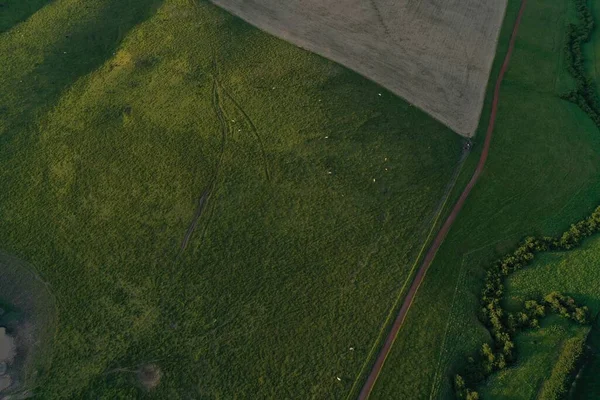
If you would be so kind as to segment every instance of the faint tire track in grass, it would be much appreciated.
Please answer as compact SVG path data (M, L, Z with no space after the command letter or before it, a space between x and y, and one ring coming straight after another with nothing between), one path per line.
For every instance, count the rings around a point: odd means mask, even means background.
M246 112L230 93L225 89L221 87L225 95L235 106L240 112L246 120L250 126L254 136L259 144L263 161L264 171L267 181L270 181L270 174L268 166L268 161L267 159L263 141L261 137L258 132L257 128L253 121Z
M390 37L390 33L387 25L380 10L375 1L376 0L369 0L372 6L376 13L378 19L383 28L386 35L386 36Z
M445 349L445 345L448 334L450 330L450 327L454 321L454 313L453 312L460 284L464 279L464 260L465 254L463 256L460 269L452 299L450 310L447 321L442 341L438 358L438 364L436 368L429 398L434 400L434 395L438 394L442 380L441 375L443 355Z
M181 246L181 251L184 251L197 225L200 218L201 217L211 191L211 188L207 188L202 194L199 200L198 205L195 212L191 223L187 231Z
M560 69L564 67L563 64L564 52L559 51L559 56L557 57L556 68L556 73L554 83L554 89L556 93L560 94L559 87L559 81L561 78ZM557 18L556 25L556 35L554 38L553 45L556 49L557 43L560 39L564 40L566 27L561 18ZM565 2L564 13L568 13L568 4Z
M181 246L180 253L185 250L196 228L206 206L215 188L223 161L226 144L229 128L221 102L221 97L219 93L220 86L217 79L216 64L215 62L215 75L213 80L212 101L212 105L220 125L221 139L221 147L219 151L219 155L215 169L215 173L208 186L203 192L199 199L198 203L191 222L182 242ZM204 237L205 228L202 235Z
M491 242L465 253L461 258L460 270L455 288L449 313L448 314L447 322L438 358L438 362L431 389L430 396L430 400L435 398L433 392L437 392L442 381L442 376L441 372L443 363L443 355L446 344L446 340L450 331L450 327L454 322L455 318L454 307L456 300L459 286L462 280L464 282L465 274L465 259L472 254L480 251L514 236L526 234L524 232L518 232Z

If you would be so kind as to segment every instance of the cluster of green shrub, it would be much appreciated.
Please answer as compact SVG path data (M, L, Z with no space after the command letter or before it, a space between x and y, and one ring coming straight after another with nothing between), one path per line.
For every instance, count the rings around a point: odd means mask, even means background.
M523 309L515 313L508 312L501 306L504 293L504 281L511 274L531 263L536 253L551 251L562 251L574 249L586 238L600 231L600 206L589 217L573 225L559 237L528 237L511 253L496 261L487 271L484 286L481 293L481 308L480 319L489 330L494 344L484 343L477 357L470 357L463 373L455 376L454 387L458 399L479 400L479 394L473 389L492 373L505 368L516 360L514 337L517 332L526 329L540 327L539 320L552 312L581 324L587 324L589 320L589 311L587 307L577 305L573 298L553 291L542 299L525 301Z
M548 380L544 382L538 398L540 400L557 400L565 398L568 392L577 369L577 367L585 352L585 344L587 336L572 338L566 341L558 360L554 367Z
M578 105L594 122L600 128L600 105L593 81L590 77L586 76L585 64L582 47L584 43L589 42L593 31L595 27L595 23L591 12L587 4L587 0L574 0L576 4L577 13L579 24L569 24L567 31L567 41L565 45L565 51L568 70L576 82L576 88L563 94L562 98Z
M585 324L589 322L589 310L587 306L579 307L571 297L562 295L557 292L552 292L544 298L544 303L554 312L565 318L569 318L580 324Z

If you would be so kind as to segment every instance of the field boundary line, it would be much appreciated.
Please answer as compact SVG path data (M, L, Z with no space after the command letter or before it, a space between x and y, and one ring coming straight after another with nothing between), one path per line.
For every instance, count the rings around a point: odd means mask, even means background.
M446 324L438 358L438 362L436 366L432 384L429 399L433 399L434 392L438 392L441 381L441 375L440 371L442 366L443 353L445 349L445 343L449 332L450 326L454 319L452 318L459 286L462 282L464 278L464 254L461 260L461 264L454 291L452 298L452 302L450 306L450 310Z
M452 322L454 314L453 312L456 296L456 292L462 276L464 280L464 270L465 260L468 256L472 254L483 250L491 246L501 242L517 235L524 235L526 231L519 231L502 237L493 241L487 243L477 248L471 250L467 252L462 255L461 260L459 276L457 280L457 285L455 289L455 294L453 295L453 299L448 318L447 327ZM442 355L445 345L448 330L446 329L444 336L442 340L442 344L438 358L438 364L436 368L436 373L434 377L434 381L432 384L432 392L433 392L436 381L441 363ZM433 398L430 392L430 400Z
M365 400L369 397L386 360L397 337L399 331L414 300L416 294L425 277L427 271L451 227L453 224L484 169L488 156L496 120L501 86L510 62L515 45L518 32L526 6L528 0L522 0L520 8L515 22L507 51L496 82L489 121L484 143L479 162L472 176L448 217L438 233L425 257L423 262L414 279L405 298L404 302L388 335L373 367L359 395L359 400Z
M598 85L598 79L600 76L598 73L597 51L595 46L593 44L595 38L592 35L592 45L591 45L593 56L593 67L596 79L595 78L596 84L597 87ZM595 15L595 7L596 7L593 1L591 2L590 3L590 11L592 15Z
M561 80L561 74L560 76L561 69L566 69L564 65L564 52L559 50L559 54L556 61L556 71L554 83L554 92L560 94L558 88L559 80ZM553 47L557 47L557 41L558 37L563 38L564 41L566 27L568 22L564 19L562 19L563 24L560 24L561 20L560 16L556 22L557 24L556 35L553 39ZM569 7L568 1L564 1L563 14L567 14Z
M487 248L503 241L519 235L525 236L528 231L523 230L511 233L505 233L507 235L471 250L463 254L461 258L461 263L459 275L459 280L464 271L465 259L472 254L479 252ZM438 358L438 365L432 386L432 393L436 383L436 379L438 375L438 371L440 367L442 355L444 349L447 333L446 329L442 342L442 346ZM572 201L580 193L584 186L583 182L579 188L575 193L575 194L569 197L557 213L561 213ZM455 296L454 294L452 304L448 318L447 326L452 321L450 321L454 315L453 311L455 302ZM548 217L540 222L544 223L548 222L553 217ZM433 399L432 395L430 392L430 399Z
M400 289L397 297L389 312L387 317L383 324L375 341L352 386L346 399L347 400L351 397L355 390L358 382L381 342L382 336L391 321L395 311L398 307L399 303L403 296L404 291L418 264L431 238L440 218L444 211L459 178L470 152L469 151L462 154L453 177L451 177L451 181L442 197L443 201L438 206L437 212L434 216L430 229L412 266L403 285Z

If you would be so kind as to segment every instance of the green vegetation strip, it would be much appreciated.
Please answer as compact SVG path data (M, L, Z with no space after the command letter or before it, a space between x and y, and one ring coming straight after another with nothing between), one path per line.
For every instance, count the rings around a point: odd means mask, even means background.
M513 398L513 399L532 400L538 397L543 386L549 384L553 369L563 353L566 342L574 338L585 338L590 333L590 326L577 324L571 320L563 318L555 314L549 314L548 316L540 320L540 328L524 330L515 336L515 344L518 349L518 362L512 366L491 375L485 383L479 387L480 397L487 400ZM583 361L587 361L589 353L586 349L586 354L576 366L579 370ZM537 268L532 267L521 271L530 271Z
M592 315L597 315L600 310L600 289L596 283L600 273L598 269L600 252L600 234L586 240L580 247L571 251L552 252L540 254L531 266L511 275L506 284L505 305L507 310L516 311L520 308L524 300L530 298L539 298L544 293L555 291L571 294L579 303L588 305ZM534 384L536 390L532 394L531 398L540 390L543 378L549 376L558 356L561 343L590 329L565 320L565 327L568 331L558 337L552 334L554 327L543 321L541 330L534 330L517 336L517 346L519 350L519 365L495 375L480 389L487 399L502 398L502 394L520 393L516 383L526 381ZM599 351L600 347L600 338L597 316L588 337L587 345L591 352L586 352L585 365L578 376L573 393L576 399L597 399L600 392L600 387L597 378L600 367ZM540 360L546 357L545 361L535 366L533 360ZM535 339L530 338L533 334L538 335Z
M538 318L545 317L547 307L562 316L570 318L581 324L587 324L589 311L586 306L578 307L572 298L554 292L545 297L541 304L533 300L526 301L523 310L516 314L508 312L502 308L502 300L504 292L504 279L515 271L530 264L536 253L561 250L570 250L580 245L582 240L597 232L600 228L600 206L590 217L574 225L559 238L544 237L540 238L529 237L511 254L496 262L488 272L481 296L482 307L481 319L491 332L495 346L494 350L486 343L482 346L480 359L476 361L471 357L466 379L459 375L455 376L455 389L457 397L461 399L475 399L480 397L474 388L493 372L504 368L515 361L513 336L517 331L526 328L539 328ZM590 40L595 24L586 0L575 0L579 25L569 24L567 32L566 57L568 71L577 83L577 89L569 92L561 97L576 104L593 120L596 125L600 126L600 107L593 79L586 77L582 45ZM547 398L559 398L559 385L552 382L546 392Z
M553 369L549 378L544 383L538 397L539 400L559 400L565 398L573 381L578 365L584 355L587 336L568 339L565 343L558 359Z
M0 33L8 30L17 24L25 20L39 9L44 6L52 0L0 0Z
M530 265L537 253L561 250L571 250L580 245L583 240L600 231L600 206L591 214L591 216L575 224L559 238L546 237L538 238L529 237L512 253L495 262L487 272L486 279L481 295L482 308L481 319L491 332L495 348L490 347L488 343L484 343L481 350L481 357L477 360L471 357L469 366L463 376L459 375L455 376L455 388L458 399L472 399L480 398L474 388L493 372L505 368L516 360L515 348L513 340L515 334L522 329L539 327L538 318L544 317L549 310L584 325L589 322L589 309L585 306L579 307L572 298L555 292L550 293L540 303L534 300L526 301L523 310L516 313L507 312L502 305L504 293L504 282L508 276L526 266Z
M537 236L559 236L572 223L591 213L600 201L600 183L598 167L600 163L600 138L597 127L579 107L556 96L574 80L567 71L564 47L568 19L575 14L573 0L548 1L532 0L528 4L512 61L502 91L497 127L488 163L479 186L473 193L437 256L407 319L373 394L373 398L448 398L453 396L452 377L464 370L466 363L465 354L471 354L485 342L491 343L489 330L482 325L477 317L481 306L479 295L487 268L500 256L515 248L524 237L535 232ZM556 287L525 295L515 310L519 311L524 301L532 299L541 302L543 297L554 290L571 295L583 304L590 306L590 300L579 298L577 289ZM510 1L506 20L511 22L519 2ZM519 348L519 361L523 354Z
M567 37L567 41L565 45L565 51L568 71L576 82L576 89L571 90L561 95L562 98L578 105L594 122L600 128L600 102L596 91L596 87L593 79L589 77L586 71L585 61L583 53L583 45L591 40L595 25L594 19L588 4L588 0L572 0L575 2L579 24L568 24Z

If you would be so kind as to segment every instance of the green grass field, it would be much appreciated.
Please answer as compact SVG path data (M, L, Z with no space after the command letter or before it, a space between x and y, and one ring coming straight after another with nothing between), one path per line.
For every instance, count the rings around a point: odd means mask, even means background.
M569 252L560 252L543 254L539 256L534 265L516 273L509 280L507 286L507 308L515 308L526 298L534 298L542 293L546 294L552 291L558 291L568 294L573 297L581 304L586 304L590 309L592 317L596 318L600 310L600 290L597 284L600 272L597 267L600 256L600 237L595 237L586 241L582 247ZM593 399L600 396L600 388L597 382L597 374L600 369L600 359L597 355L600 351L600 333L595 323L588 342L593 348L595 355L585 369L577 386L576 398Z
M25 1L19 0L3 0L0 4L0 33L8 30L16 24L25 20L43 6L52 0L29 0Z
M561 353L565 341L574 337L585 337L589 328L576 325L562 318L553 315L543 320L539 329L527 331L518 335L516 339L519 361L513 366L491 376L487 383L479 391L483 399L496 399L513 400L536 399L540 390L551 374L552 369Z
M570 0L550 1L530 0L524 15L512 60L501 90L498 120L486 168L432 265L401 331L374 390L372 398L449 398L453 396L450 377L464 364L467 355L474 354L490 336L478 320L479 294L486 266L498 257L511 249L523 236L543 234L555 235L564 231L571 223L588 215L600 202L600 134L589 118L575 106L560 99L558 95L573 84L565 69L563 49L566 23L574 15ZM498 55L502 55L507 41L507 27L511 28L520 2L511 0ZM463 182L473 169L464 168Z
M0 249L31 265L47 284L56 302L56 334L45 358L52 366L36 383L39 396L44 399L87 398L99 399L136 398L142 394L133 372L142 364L155 363L163 370L161 384L148 395L155 398L345 398L362 368L394 298L404 286L461 154L461 139L422 112L344 68L271 37L230 16L204 1L160 0L60 0L23 3L8 0L0 10L0 178ZM556 202L564 201L572 188L593 177L586 167L596 159L583 130L570 132L573 147L550 153L559 160L574 155L590 163L569 168L573 177Z
M600 30L595 28L592 34L592 39L589 43L585 45L584 50L587 56L587 66L589 75L595 79L598 90L600 90ZM600 5L590 0L589 6L595 20L596 21L600 21Z
M590 308L592 316L600 312L600 288L591 283L600 280L600 272L596 267L600 259L600 237L594 237L587 240L582 247L571 251L543 253L539 255L533 265L515 273L509 279L507 283L507 308L514 311L521 303L527 299L543 296L553 291L570 294L580 304L585 304Z

